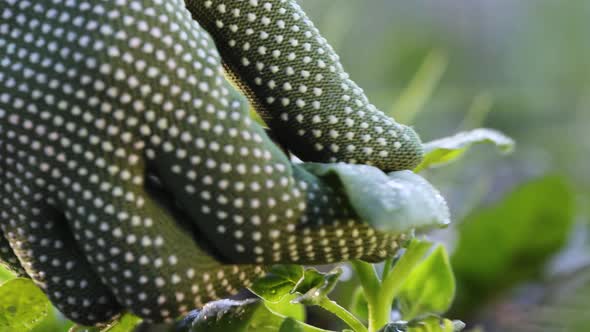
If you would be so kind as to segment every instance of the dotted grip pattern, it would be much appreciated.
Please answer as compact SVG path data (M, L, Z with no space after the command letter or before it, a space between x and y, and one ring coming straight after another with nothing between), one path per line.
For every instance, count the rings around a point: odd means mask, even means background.
M170 320L206 302L235 293L265 272L265 267L276 263L323 264L356 258L375 262L396 252L401 235L377 232L359 218L336 183L320 179L291 161L249 117L247 101L224 79L221 60L235 50L221 48L221 57L208 33L192 17L182 0L48 1L0 0L0 261L34 280L66 316L87 326L108 321L126 309L150 321ZM422 153L410 146L419 142L412 130L385 119L372 121L381 113L369 114L370 128L394 139L388 157L402 153L382 169L398 169L414 165ZM353 157L335 154L320 158L327 150L317 149L316 144L329 146L322 135L300 135L284 128L308 128L309 132L319 129L287 121L288 126L272 127L273 135L292 140L290 150L315 151L308 159L349 160ZM319 101L325 107L313 110L326 128L333 113L345 124L348 118L340 115L350 102L330 92ZM294 3L282 1L250 2L234 1L236 5L264 11L271 3L277 11L283 4L289 7L291 18L303 14ZM365 147L362 135L366 131L357 108L354 123L341 134L355 133L346 143ZM233 76L255 101L269 98L266 92L247 88L252 73L233 71ZM333 75L311 88L333 91ZM355 157L356 162L384 163L386 159L367 159L371 152ZM189 8L210 8L206 2L189 2ZM270 63L272 52L258 60ZM291 108L286 118L298 119ZM353 92L358 89L346 80Z
M193 15L213 37L231 77L248 97L276 135L279 142L305 161L358 163L372 165L386 171L413 169L421 161L423 153L421 141L418 136L411 128L397 123L370 104L366 96L344 70L337 55L296 2L291 0L264 1L260 0L228 1L224 0L187 0L187 7Z

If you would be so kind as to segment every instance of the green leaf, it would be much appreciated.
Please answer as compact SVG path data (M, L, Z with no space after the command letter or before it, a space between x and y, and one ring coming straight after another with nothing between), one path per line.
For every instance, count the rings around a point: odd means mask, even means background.
M456 160L460 157L474 144L490 143L496 145L502 153L508 153L512 151L514 146L514 141L509 137L498 131L485 128L480 128L469 131L461 132L452 136L443 138L433 141L424 144L425 155L423 161L418 165L414 171L418 172L428 168L438 167L452 162Z
M130 332L134 330L142 321L142 319L130 313L126 313L126 314L111 322L105 327L101 328L88 326L75 325L70 328L68 332Z
M310 332L331 332L329 331L317 328L298 321L290 317L286 317L270 310L263 301L256 299L251 299L243 301L221 300L208 303L201 311L197 311L190 314L173 330L177 331L200 332L224 332L228 331L237 332L275 332L280 330L284 325L290 327L296 327L295 331Z
M191 332L223 332L228 331L243 332L247 331L248 326L257 310L264 310L264 305L261 301L255 300L236 301L230 300L221 300L212 302L204 306L202 310L198 312L192 323ZM266 322L271 325L276 322L270 321ZM273 325L278 329L280 323Z
M402 287L398 297L403 319L410 320L418 316L431 313L442 314L450 307L455 293L455 281L446 250L441 244L427 258L414 268L407 280Z
M9 280L15 278L15 277L14 273L9 270L2 265L0 263L0 283L4 281Z
M100 328L96 327L83 326L79 325L74 325L67 331L70 332L100 332L101 330Z
M337 283L342 270L337 268L328 273L321 273L312 268L304 269L300 266L288 265L280 265L274 267L267 276L261 278L255 282L251 289L254 293L266 301L269 308L277 313L295 318L300 318L295 315L304 316L303 307L288 307L288 304L284 302L287 297L290 301L291 305L319 305L322 300L331 292ZM283 305L275 305L278 301L283 302ZM285 308L290 311L284 312Z
M413 270L423 259L423 258L432 246L432 243L414 238L408 243L405 251L388 273L384 275L383 280L380 286L376 291L370 287L364 287L367 299L370 304L372 312L371 311L373 325L377 326L381 326L385 324L389 321L391 309L393 301L397 296ZM362 270L357 268L357 272Z
M62 313L57 309L53 306L50 305L49 311L45 319L44 319L32 329L31 328L30 332L59 332L70 331L70 328L74 325L71 321L64 317Z
M476 211L467 217L458 227L458 244L451 261L458 283L456 304L453 313L461 318L475 308L518 282L539 278L546 261L556 253L566 242L570 234L574 218L574 193L562 177L546 176L521 185L494 205Z
M303 328L299 322L291 318L287 318L281 325L279 331L280 332L304 332Z
M318 288L323 286L325 280L324 278L324 274L320 272L313 268L306 268L303 277L299 280L290 293L301 294L305 294L310 290Z
M301 304L291 302L299 296L296 294L288 294L282 298L282 300L276 303L265 301L265 304L269 310L286 317L290 317L299 321L306 321L306 314L305 307Z
M50 306L49 301L42 291L29 279L21 278L16 278L6 282L0 286L0 331L27 331L31 329L47 316Z
M301 165L307 170L327 181L331 181L334 186L340 185L354 209L363 220L373 227L381 231L396 233L404 233L414 229L422 229L434 227L446 226L450 221L450 214L445 200L434 187L423 178L410 171L399 171L386 174L374 167L365 165L331 164L305 163Z
M129 332L133 330L140 322L141 324L142 319L134 315L128 313L111 323L105 328L100 331L103 332Z
M408 323L408 327L407 332L459 332L463 330L465 326L464 322L458 321L453 321L434 315L430 315L418 320L414 320Z
M274 332L280 329L281 326L287 318L272 311L266 306L262 302L262 304L254 314L251 320L248 325L247 331L249 332L253 331L260 332ZM226 330L229 331L234 331L232 330Z
M267 275L256 280L250 289L253 293L267 301L276 303L280 301L284 296L289 295L291 291L304 275L304 271L303 267L296 265L277 265L272 268Z
M247 330L249 332L275 332L280 329L287 320L291 322L286 326L295 327L295 331L310 332L333 332L327 330L321 329L296 320L291 317L285 317L270 310L264 305L258 309L253 316ZM226 330L230 332L234 330Z
M358 286L353 294L352 299L349 310L357 317L362 320L366 322L368 321L368 303L362 287Z
M332 291L336 285L342 272L341 268L336 268L327 274L321 273L314 269L310 268L306 269L304 277L300 280L292 291L294 293L302 294L292 301L295 303L300 303L306 305L316 305Z

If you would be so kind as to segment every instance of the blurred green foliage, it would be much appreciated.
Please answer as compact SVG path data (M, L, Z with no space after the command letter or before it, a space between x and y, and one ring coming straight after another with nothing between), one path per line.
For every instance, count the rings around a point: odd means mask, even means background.
M425 313L444 314L449 308L454 298L455 288L455 278L452 271L447 252L443 246L437 246L431 254L412 271L402 288L397 299L403 320L411 320L416 318L421 314Z
M480 307L493 296L501 295L503 290L519 282L539 278L545 263L549 256L555 254L565 243L571 230L574 210L574 196L569 186L560 177L550 176L532 181L520 187L492 206L475 211L458 226L459 235L457 247L452 258L452 265L461 286L454 310L454 315L463 316Z
M379 108L386 111L399 104L400 97L417 77L416 73L433 62L447 63L425 76L436 77L440 68L446 69L435 89L426 95L431 96L413 122L425 141L448 135L459 129L471 129L478 126L500 129L519 143L519 152L509 161L511 166L530 168L525 172L532 175L554 170L575 177L581 190L588 192L590 177L586 176L590 162L573 162L590 153L590 140L584 138L590 122L590 59L590 40L586 37L590 27L590 3L582 1L555 2L551 0L525 1L486 0L465 2L460 0L376 1L363 2L356 0L322 1L301 0L302 5L339 54L344 66ZM478 166L483 174L509 162L502 160L493 161L479 156L470 163ZM487 114L484 118L464 121L469 109L476 109L475 114ZM434 49L436 54L443 54L445 60L432 61Z
M415 126L425 142L460 131L483 127L498 129L517 141L517 150L507 158L498 158L491 147L475 149L459 162L444 168L426 171L427 176L449 201L453 222L449 230L432 235L446 242L453 256L452 261L458 277L458 298L453 310L473 328L479 324L483 331L564 331L584 332L590 330L590 322L584 313L590 310L590 277L580 278L590 265L590 141L587 137L590 126L590 29L590 2L541 0L531 1L479 0L359 1L355 0L323 1L301 0L304 8L340 55L344 66L377 107ZM356 282L353 278L349 285L340 289L342 298L352 298Z

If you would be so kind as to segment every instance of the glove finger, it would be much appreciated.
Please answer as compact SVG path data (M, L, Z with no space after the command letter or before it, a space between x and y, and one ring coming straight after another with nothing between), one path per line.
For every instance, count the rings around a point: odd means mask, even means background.
M414 168L421 161L423 150L419 137L411 128L397 123L370 104L362 90L351 80L343 69L335 52L294 0L244 1L227 2L219 0L196 1L185 0L187 7L199 23L212 35L230 75L248 96L281 143L305 161L362 163L375 166L386 171Z
M162 113L195 123L186 110L211 112L211 108L189 93L208 90L228 110L234 105L217 76L214 85L195 84L190 72L212 61L212 55L198 46L202 41L194 23L183 9L172 3L161 4L154 1L149 8L137 9L140 3L134 3L134 15L142 22L140 31L135 31L135 24L125 32L129 38L122 41L106 28L93 38L96 45L115 44L114 48L89 49L85 44L70 45L67 40L59 40L60 49L76 46L79 53L60 53L71 65L69 71L51 70L33 60L22 63L18 60L6 70L11 76L3 81L9 98L0 98L0 102L15 108L8 112L17 119L13 125L23 130L21 151L30 151L37 176L52 183L46 187L57 193L56 205L64 212L87 259L119 301L137 314L155 321L174 317L201 303L228 293L247 284L263 271L255 266L221 265L193 242L194 238L203 238L204 232L195 236L145 192L143 154L175 173L174 159L164 162L166 157L155 152L173 152L176 159L193 160L198 156L210 166L207 153L190 157L166 139L183 141L183 136L160 117ZM235 252L251 252L245 262L266 262L265 257L272 257L273 246L280 245L286 262L298 260L299 255L289 256L294 242L305 246L307 238L297 236L306 229L298 227L307 205L302 193L304 185L297 183L285 157L271 145L266 146L275 162L275 172L284 174L276 181L266 183L287 188L264 198L265 204L276 206L278 200L285 209L273 217L266 209L258 208L263 200L254 194L249 210L243 210L238 203L238 215L249 220L242 233L252 230L242 248L234 245ZM190 127L194 146L203 145L205 136L212 152L218 147L205 130L220 130L209 121L198 121L198 127ZM346 239L350 236L340 232L336 222L322 221L325 225L335 225L326 231L310 232L312 236ZM47 86L40 86L35 77L27 74L27 70L35 72L51 82L62 82L62 86L49 83L52 90L42 93ZM265 164L253 164L248 174L242 174L243 167L236 166L236 172L245 178L265 170ZM166 51L176 54L178 49L193 51L182 53L182 59L201 59L186 63L166 58ZM263 133L228 130L229 137L236 132L257 142L265 137ZM190 220L198 225L216 223L216 229L225 222L209 217ZM252 189L263 184L245 181L235 189L241 193L230 198L233 205L244 194L237 188L247 185ZM108 14L109 28L125 26L122 17ZM137 64L149 64L149 74L160 67L159 75L146 74L145 67L127 64L130 55ZM169 87L169 81L188 82L192 88ZM75 32L67 20L56 24L67 33ZM162 176L169 191L177 193L178 186ZM35 159L40 152L49 159L41 168ZM253 147L248 153L266 158L268 154ZM213 180L213 174L204 174L196 184ZM58 13L75 10L53 3ZM160 14L158 21L144 17L155 10ZM187 198L185 205L197 206L201 201ZM110 11L129 10L116 2ZM85 12L91 22L100 10ZM27 86L37 87L31 101ZM22 82L24 91L15 89L14 81ZM338 252L326 258L340 260L343 256ZM178 36L178 43L168 43L170 35ZM323 248L327 252L335 245L328 241ZM129 49L130 45L141 46L141 52ZM155 58L147 50L160 49ZM121 83L121 75L129 78L129 84ZM16 33L9 42L18 43ZM186 179L194 180L186 168ZM218 74L203 69L205 75ZM238 228L231 235L238 239ZM98 5L103 12L107 3ZM29 112L15 112L24 107ZM286 238L277 240L276 233ZM17 56L11 51L9 57Z
M227 137L198 138L204 142L202 149L173 141L165 141L172 148L170 153L161 147L153 147L154 158L150 159L170 198L203 235L199 237L201 243L212 249L223 261L234 263L280 263L323 264L356 258L371 261L379 261L396 252L400 235L377 232L361 220L351 208L347 199L340 191L294 165L277 162L281 159L280 151L271 152L265 149L272 145L261 144L248 147L247 141ZM267 161L250 156L237 158L225 153L232 149L239 151L252 151L257 149L274 157ZM233 148L203 153L204 148L213 144ZM185 151L191 158L178 158L177 151ZM261 134L255 130L244 130L244 133Z
M27 276L25 271L11 247L3 232L0 226L0 265L20 276ZM5 171L5 166L4 155L0 152L0 202L3 198L2 192L3 180ZM0 138L0 151L4 150L3 149L4 141ZM4 130L4 126L0 120L0 133ZM0 219L0 225L6 222ZM0 112L5 112L4 110L0 108Z
M5 174L2 188L0 190L3 194L0 206L3 230L28 274L44 291L55 306L67 317L81 324L92 325L112 319L121 309L108 289L103 285L79 250L70 232L66 221L60 213L41 199L40 191L34 183L31 174L20 171L25 166L15 159L7 157L8 168ZM9 155L14 155L14 147L8 142ZM25 158L21 152L21 159ZM13 132L9 130L8 135Z
M195 242L196 235L189 229L185 227L186 222L175 220L172 213L166 210L144 190L142 182L133 184L116 178L100 178L98 184L80 182L83 189L93 194L84 199L72 197L74 207L84 206L90 214L80 213L80 209L66 209L74 222L74 234L83 247L88 259L95 267L102 279L112 290L119 302L136 314L154 322L175 318L211 300L234 293L240 288L249 285L252 280L264 272L260 267L246 265L223 265L215 260ZM105 192L100 190L98 186L106 184L114 189ZM117 165L122 171L128 170L125 165ZM109 165L116 165L113 161L109 161Z
M323 264L354 259L359 259L371 262L378 262L388 257L392 257L400 247L400 243L406 239L406 234L401 234L378 231L373 228L357 214L344 193L339 183L329 182L306 171L299 165L295 164L293 167L294 177L298 186L304 193L307 207L305 215L301 216L297 227L296 240L292 234L284 234L279 242L283 244L285 248L273 252L274 260L278 258L277 252L282 252L283 260L287 257L294 262L302 262L302 264Z
M192 25L186 33L194 37L199 47L192 51L207 57L207 63L191 71L207 89L193 89L189 80L164 71L172 77L179 88L177 96L164 91L163 98L184 112L159 112L149 121L149 130L142 133L145 142L148 167L156 173L172 202L176 202L180 208L203 235L199 237L200 243L212 249L224 262L241 263L273 263L277 262L326 263L351 258L380 259L397 247L393 235L377 234L361 221L347 206L346 200L338 196L337 192L308 173L294 172L285 154L268 138L263 129L249 118L246 104L224 78L221 69L221 61L209 36L198 25ZM352 235L371 239L370 246L357 240L348 241ZM148 99L145 103L146 109L156 109L157 105ZM178 11L179 15L186 15L185 19L191 21L187 11ZM309 240L322 242L310 247ZM194 106L193 100L199 100L199 107ZM187 101L183 101L180 95L187 95ZM305 179L295 178L305 173ZM314 201L317 196L326 200ZM299 225L306 220L308 225ZM145 83L151 83L147 77Z
M28 9L16 3L9 3L2 16L9 22L0 26L0 47L6 51L6 58L0 61L0 82L5 90L0 96L2 124L20 132L7 138L25 155L34 176L47 183L45 188L58 196L55 202L64 213L87 259L119 301L138 315L154 321L173 318L194 307L247 285L263 272L260 267L223 265L212 259L194 243L192 234L182 228L144 192L143 143L141 137L150 127L154 111L169 112L169 103L162 104L160 90L183 100L185 96L178 96L165 80L182 75L181 69L201 66L208 59L196 51L195 39L185 31L196 25L182 4L177 8L169 2L136 2L132 14L122 17L121 12L132 10L123 2L85 3L76 8L63 3L40 3ZM181 68L175 68L165 53L177 54L179 48L188 50L195 48ZM28 25L36 16L51 11L52 25ZM79 28L102 22L105 27L97 32L89 32ZM162 61L166 75L155 75ZM185 77L195 89L196 76ZM176 16L183 12L186 19L177 23ZM149 101L150 109L142 108L143 98ZM179 39L179 43L170 43L171 34ZM144 43L141 50L133 49L137 42ZM130 79L123 83L120 76L127 73ZM74 24L63 17L77 17ZM43 35L34 43L30 40L37 35ZM45 52L48 39L52 46ZM129 65L129 57L135 60L134 65ZM154 9L159 20L153 21ZM144 4L150 8L136 10ZM23 44L22 33L28 36ZM158 49L156 56L152 53L154 47ZM101 15L106 9L111 15ZM121 35L130 37L121 41ZM179 114L183 110L172 108ZM150 33L145 32L146 24Z
M368 261L379 261L394 254L403 235L377 232L358 217L341 191L295 165L267 162L250 157L246 157L236 160L223 155L223 149L218 153L209 152L202 158L202 150L189 146L175 144L172 151L187 151L192 158L179 158L173 153L154 148L154 158L148 162L153 163L170 197L203 234L200 239L225 262L266 264L277 263L322 264L358 258ZM222 146L234 146L239 150L244 148L244 142L234 142L227 137ZM257 149L264 151L265 146L261 144ZM211 167L219 162L221 167ZM265 173L265 169L274 171Z
M28 118L21 119L13 113L7 133L8 141L16 145L22 159L30 162L29 167L40 174L32 174L44 189L57 197L51 202L64 212L78 246L73 248L64 245L52 258L42 262L48 262L47 271L41 270L40 276L32 275L49 286L55 276L59 276L64 272L54 266L54 261L64 262L80 266L76 271L89 285L87 289L92 292L100 291L101 285L90 285L90 280L94 272L111 291L119 302L139 316L155 322L177 317L189 310L211 300L233 293L237 289L248 285L264 272L260 267L248 265L221 265L197 246L192 233L181 226L144 191L143 184L144 167L141 159L136 159L136 155L127 156L123 150L118 154L107 155L103 158L90 153L86 154L88 158L79 158L75 146L64 147L50 141L42 141L33 128L27 128ZM20 244L17 253L22 261L33 261L36 265L42 254L28 251L36 242L26 234L12 238L13 234L21 234L26 227L35 224L34 220L21 219L16 230L8 233L11 242ZM33 146L43 151L61 151L57 155L52 153L39 159L27 157L27 153ZM67 295L67 304L80 302L70 299L85 295L82 289L73 288ZM90 266L84 267L80 261L69 257L77 254L81 248ZM77 321L90 323L88 320L64 309L65 314ZM61 296L48 289L48 294L59 308ZM106 142L106 137L97 135L108 135L95 130L90 130L91 136ZM39 126L52 127L48 121L37 119ZM100 310L103 300L98 296L99 303L93 307L93 311ZM29 271L45 268L34 265ZM96 321L105 322L109 320L105 317L101 318ZM65 133L63 139L74 139ZM104 163L105 168L95 166ZM117 305L108 305L113 310ZM14 185L6 189L12 190Z

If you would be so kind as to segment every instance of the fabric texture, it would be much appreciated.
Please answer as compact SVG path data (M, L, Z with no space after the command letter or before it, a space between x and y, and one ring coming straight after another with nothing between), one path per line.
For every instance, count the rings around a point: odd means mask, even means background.
M209 19L224 13L210 1L188 2L196 21L181 0L48 1L0 0L0 261L33 279L66 316L87 326L104 322L126 309L150 321L171 320L207 302L236 292L263 274L266 266L278 263L322 264L357 258L376 262L395 252L403 235L375 231L359 218L340 189L290 162L288 157L249 116L247 102L223 77L222 58L239 84L266 118L280 141L305 160L368 162L387 170L413 167L421 157L419 140L410 128L399 125L372 108L358 87L344 76L336 57L298 7L291 1L232 1L241 8L238 24L246 28L249 7L259 15L252 26L259 30L268 3L273 9L273 26L284 15L289 26L302 19L301 29L312 31L313 49L328 66L309 69L310 75L326 77L307 87L322 90L316 99L304 99L312 108L300 111L306 121L298 122L298 99L285 89L286 67L276 74L287 95L276 94L277 102L268 104L269 90L254 90L257 75L252 71L258 61L268 63L274 58L272 50L255 58L247 71L240 71L234 60L245 56L233 48L221 47L222 57L200 22L211 30ZM297 30L281 45L283 54L294 52L291 38L301 38L302 53L307 47ZM278 105L285 97L293 101L283 114L267 105ZM219 46L235 38L212 32ZM308 78L288 81L298 91ZM332 140L331 125L345 141ZM263 73L267 86L273 71ZM242 48L249 36L238 36ZM307 64L292 67L301 74ZM285 15L278 10L283 3L288 9ZM327 53L318 54L319 44ZM315 126L315 115L323 120ZM345 84L351 92L342 93Z
M187 0L187 7L193 15L213 37L231 77L248 97L257 110L276 134L279 142L305 161L358 163L372 165L386 171L415 168L422 159L423 149L419 137L411 128L399 124L372 105L360 87L351 80L339 61L339 57L295 1L286 0L262 1Z

